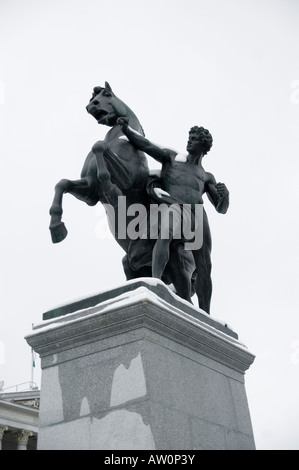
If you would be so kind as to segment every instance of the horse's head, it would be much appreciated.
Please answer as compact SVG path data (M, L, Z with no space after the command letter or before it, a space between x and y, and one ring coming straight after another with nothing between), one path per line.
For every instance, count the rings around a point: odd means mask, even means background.
M92 115L96 119L99 124L103 124L111 127L115 125L118 118L122 116L126 116L128 108L119 98L117 98L113 92L111 87L108 82L105 82L105 87L101 87L99 86L94 88L92 96L89 103L86 108L88 113Z

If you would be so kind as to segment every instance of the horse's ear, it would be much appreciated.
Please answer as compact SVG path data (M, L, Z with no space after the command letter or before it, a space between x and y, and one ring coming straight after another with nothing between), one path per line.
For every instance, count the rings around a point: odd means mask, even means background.
M105 83L105 87L108 91L112 92L112 89L109 83L106 81Z

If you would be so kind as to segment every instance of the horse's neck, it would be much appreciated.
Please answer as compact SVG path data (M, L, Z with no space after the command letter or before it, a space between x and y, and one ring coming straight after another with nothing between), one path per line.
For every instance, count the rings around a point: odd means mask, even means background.
M143 135L144 133L141 125L138 119L134 113L133 113L128 107L126 116L129 120L129 126L136 131ZM120 126L119 125L115 125L110 129L106 135L105 140L107 142L109 142L123 135L124 135Z
M136 131L143 135L144 133L143 129L138 119L133 112L131 116L129 114L129 126Z

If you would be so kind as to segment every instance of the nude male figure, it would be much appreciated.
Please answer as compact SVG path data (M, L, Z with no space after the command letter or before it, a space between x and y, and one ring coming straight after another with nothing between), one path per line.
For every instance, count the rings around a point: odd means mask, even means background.
M205 171L202 165L202 160L212 146L212 137L208 130L201 127L195 126L190 129L186 149L188 153L183 155L171 149L159 147L129 127L126 118L119 118L118 123L126 137L138 148L152 157L162 164L161 175L162 190L169 194L172 198L180 203L190 204L192 212L197 204L203 204L203 196L205 192L218 213L225 214L229 206L229 192L224 183L216 183L215 176ZM208 220L205 211L203 211L203 243L201 248L193 251L197 274L196 292L200 308L209 313L212 290L211 271L211 238ZM173 233L171 232L168 239L158 238L153 251L152 272L153 277L161 278L169 257L169 246Z

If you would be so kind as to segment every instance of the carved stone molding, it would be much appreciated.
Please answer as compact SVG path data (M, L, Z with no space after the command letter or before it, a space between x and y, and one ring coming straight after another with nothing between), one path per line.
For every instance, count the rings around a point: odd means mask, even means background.
M0 441L3 437L4 433L8 430L8 426L2 425L0 425Z
M19 430L19 431L15 433L15 434L17 441L18 445L27 445L29 437L30 437L34 434L33 433L32 431L24 430Z

